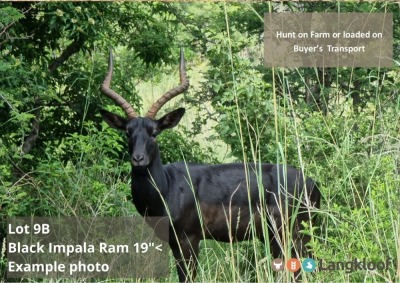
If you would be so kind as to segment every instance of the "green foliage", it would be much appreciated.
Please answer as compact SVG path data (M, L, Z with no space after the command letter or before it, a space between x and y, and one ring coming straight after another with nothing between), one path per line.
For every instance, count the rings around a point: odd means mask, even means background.
M163 52L156 52L146 46L165 46L165 42L171 42L176 31L176 25L159 21L168 18L170 6L159 3L79 3L65 3L1 2L0 7L3 16L1 24L4 28L0 34L0 41L2 45L0 65L0 118L2 146L10 149L3 154L10 182L15 182L20 178L20 174L34 170L39 161L45 154L47 144L56 143L73 133L88 134L83 122L91 120L99 124L101 120L97 115L100 105L110 102L101 97L98 89L104 76L107 64L108 46L122 40L127 48L118 48L113 84L115 90L123 94L139 112L141 108L141 100L135 91L135 87L140 80L149 78L149 71L155 73L156 68L150 64L173 61L170 56L172 51L163 47ZM156 36L149 38L138 36L143 32L152 33ZM35 122L37 127L33 129ZM115 21L116 15L119 20Z
M202 146L189 135L176 130L170 131L164 131L157 139L158 142L162 160L164 164L180 161L199 163L216 163L217 159L215 158L215 154L211 147L206 148L206 150L201 147Z
M41 158L35 171L23 177L14 184L7 183L7 195L1 195L1 204L8 209L3 211L2 217L35 215L42 216L73 215L123 215L127 213L126 209L129 203L123 204L130 191L128 183L130 167L119 157L122 150L121 139L117 133L107 128L99 130L91 123L85 123L86 129L91 133L88 135L72 134L56 144L50 143L46 145L45 156Z
M158 138L164 164L179 161L202 163L217 163L214 143L197 136L204 127L214 128L218 139L228 145L235 160L289 163L301 168L320 183L323 199L317 227L306 227L304 232L313 235L311 246L317 257L329 261L349 260L355 257L378 261L398 257L399 229L400 108L399 103L400 74L397 68L268 69L262 65L262 13L275 11L334 12L392 12L394 16L394 44L398 46L400 35L399 5L394 2L359 3L345 2L223 3L100 2L96 3L74 2L17 2L0 2L0 236L4 236L6 217L32 215L43 216L74 215L111 216L131 215L137 213L130 201L129 174L130 168L124 139L120 133L107 127L98 114L100 107L119 112L108 99L100 95L99 90L107 65L108 47L113 46L115 59L112 88L128 99L139 112L144 106L136 90L137 84L150 78L157 80L162 72L175 71L179 44L185 46L189 70L200 83L189 91L186 101L200 113L193 131L181 128L163 132ZM200 261L199 281L264 281L273 279L285 281L287 275L272 274L269 265L269 252L257 242L234 246L215 242L205 245ZM377 274L358 272L353 274L322 272L304 275L308 281L397 281L394 269ZM394 58L398 66L400 49L394 47ZM0 268L5 269L6 259L3 253L0 258ZM265 266L265 272L254 272Z
M348 168L343 165L332 166L324 174L333 176L332 172L336 172L336 182L327 189L325 201L327 207L320 230L324 235L324 239L320 242L315 241L312 245L317 257L327 262L346 261L365 258L376 262L396 259L396 237L398 240L398 226L396 226L400 218L399 211L395 208L400 206L398 197L399 193L398 189L400 182L399 178L393 174L393 168L396 163L392 156L374 154L354 168ZM356 282L363 280L366 276L366 271L357 271L350 274L338 271L334 273L336 278L344 278ZM394 281L395 275L393 265L387 270L382 272L381 276L387 281ZM353 179L354 172L364 176L368 184L364 187L358 181ZM332 277L326 272L321 272L316 275L318 280L325 281ZM343 174L348 174L349 180L338 179Z
M7 27L8 26L14 22L19 20L23 18L24 17L22 13L19 10L12 7L4 7L0 9L0 29L4 31Z

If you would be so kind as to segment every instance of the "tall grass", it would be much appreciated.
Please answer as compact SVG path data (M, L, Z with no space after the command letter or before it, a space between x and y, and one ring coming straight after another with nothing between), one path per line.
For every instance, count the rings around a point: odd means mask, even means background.
M323 159L320 155L313 157L312 152L304 152L300 142L297 146L299 165L304 172L320 182L323 197L321 209L317 211L318 224L315 228L307 225L303 232L312 235L311 249L321 265L328 266L331 262L359 260L365 259L376 262L392 259L393 263L388 270L360 270L349 272L345 270L327 271L320 270L309 274L303 274L303 282L400 282L398 268L394 262L400 262L400 231L399 194L400 182L398 173L400 134L388 130L392 121L398 121L400 109L396 107L393 118L384 117L381 125L363 139L365 144L354 144L352 140L355 120L340 124L340 133L333 134L335 140L322 137L316 133L304 133L310 127L306 122L293 119L285 127L294 129L298 141L303 140L312 148L318 147L331 149L332 153ZM42 174L41 181L34 186L41 199L41 211L46 211L44 205L61 207L60 214L69 215L89 214L94 215L121 215L121 207L125 207L125 216L134 212L127 196L129 194L127 169L123 174L118 168L111 173L107 164L102 163L97 147L87 147L91 144L97 144L103 137L100 133L92 135L93 140L82 140L86 150L81 152L79 163L60 163L58 169L54 171L54 160L48 162L50 167L42 165L37 173ZM243 243L224 243L209 240L201 242L197 282L286 282L291 280L292 275L289 271L275 272L271 269L271 256L268 243L261 243L257 240ZM318 116L314 122L321 123L328 133L336 130L338 125L334 113L329 117ZM293 138L285 135L278 135L277 158L282 162L286 160L285 140ZM244 156L244 160L258 160L263 147L255 138L252 147L251 156ZM293 241L287 235L282 241L283 258L290 259L290 247ZM171 256L171 275L164 282L176 282L177 278L173 260ZM364 147L369 147L372 140L379 141L379 147L373 147L367 155ZM104 282L142 282L142 280L123 280L117 279ZM103 164L96 170L87 166L89 162ZM288 111L295 111L289 98L286 102ZM255 130L256 135L262 135L262 126ZM60 194L42 189L51 187ZM50 282L70 282L64 280L44 280ZM243 115L242 111L238 108L238 115ZM121 187L125 193L121 195ZM376 115L374 122L378 123ZM284 129L278 129L279 134ZM290 230L290 224L285 229ZM1 253L2 261L5 255Z
M277 163L285 163L289 160L296 160L296 165L306 174L319 182L322 195L321 208L316 211L318 221L315 227L306 222L302 233L312 235L310 247L319 264L326 267L332 262L349 261L356 259L384 263L389 257L392 263L387 270L358 270L351 272L344 270L329 271L320 269L312 273L302 273L303 282L400 282L400 176L400 135L395 124L400 122L400 102L387 108L382 106L380 89L376 89L375 102L370 109L362 109L366 114L355 115L345 102L339 102L327 116L315 112L304 119L296 114L298 110L290 97L290 88L284 88L286 92L282 99L278 98L275 87L277 82L273 81L274 114L276 159ZM58 206L60 215L126 216L136 213L129 201L129 168L112 149L120 138L107 129L96 131L93 126L93 132L89 137L75 136L66 140L64 145L51 145L50 149L59 149L59 153L49 153L48 161L41 164L31 184L25 184L40 200L35 209L45 216L57 216L51 209ZM257 240L240 243L222 243L210 240L201 241L198 270L196 282L286 282L293 279L293 275L288 271L274 272L271 267L272 258L268 241L262 243ZM243 124L241 117L246 116L246 111L240 107L234 84L237 136L244 148L245 136L252 136L250 156L243 150L243 162L262 162L261 153L265 148L258 137L264 134L266 120ZM293 241L290 236L293 224L288 220L284 228L285 234L281 241L283 259L291 258L290 251ZM77 155L72 161L63 162L63 146L74 147ZM171 255L171 274L161 282L177 282L177 276L173 260ZM264 222L263 231L268 237L268 212L260 211ZM103 282L150 282L153 280L109 279ZM293 118L280 120L278 104L283 105L287 116ZM294 139L297 156L288 156L289 145ZM282 81L291 80L286 78L283 71L276 69ZM66 279L45 280L45 282L71 282ZM260 197L263 198L260 170L259 172ZM17 183L10 191L24 189ZM232 225L227 211L227 226ZM0 260L5 261L4 246ZM282 208L282 214L287 213L287 208ZM346 112L346 118L337 114ZM92 129L91 124L86 124L87 129ZM201 216L198 202L196 208ZM232 75L236 67L232 64ZM306 79L302 78L307 89ZM249 169L244 164L247 174ZM363 125L373 125L369 128Z
M399 123L400 111L399 104L393 106L391 115L386 115L382 108L374 107L372 118L354 114L347 104L342 100L329 115L316 114L307 121L299 119L293 102L288 94L280 104L284 103L288 116L295 117L280 124L276 102L274 104L277 153L277 162L284 162L289 159L298 161L298 165L302 171L320 181L323 198L321 209L317 211L319 221L316 227L306 226L303 232L312 235L310 247L318 261L319 269L311 274L303 273L303 280L313 282L399 282L400 271L397 264L400 260L400 229L399 197L400 179L398 174L400 146L398 128L392 127L392 123ZM277 273L270 269L271 259L268 245L264 246L256 241L240 244L231 243L225 244L209 241L203 242L203 251L200 257L200 267L207 266L207 270L200 268L198 281L246 282L250 281L265 282L288 281L292 277L288 271ZM350 270L348 262L344 270L322 270L339 262L364 261L368 262L391 262L382 270L359 270ZM255 136L262 134L262 126L248 125L242 126L240 117L247 114L239 106L234 88L237 116L237 137L241 140L242 146L245 141L243 134L243 129L256 128ZM256 137L251 145L251 157L243 151L243 161L258 161L263 146ZM287 158L287 141L293 138L289 133L295 133L296 146L298 156ZM374 125L366 131L359 130L363 136L357 137L358 133L354 126L358 123L364 123ZM303 141L311 148L322 152L326 147L331 153L313 156L312 150L304 150ZM321 135L316 131L310 131L310 126L317 125L325 133ZM380 91L377 87L376 92L375 107L380 104ZM285 259L289 258L288 248L282 245ZM348 110L345 118L338 114ZM274 88L274 102L278 100ZM291 238L282 241L291 244ZM259 121L259 125L263 125L264 121Z

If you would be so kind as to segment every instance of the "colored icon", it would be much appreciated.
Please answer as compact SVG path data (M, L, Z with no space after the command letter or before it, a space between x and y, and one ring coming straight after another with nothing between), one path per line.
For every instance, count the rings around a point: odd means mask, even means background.
M276 271L282 271L284 269L283 260L279 258L277 258L273 260L271 265L273 270Z
M298 271L300 269L301 265L299 260L295 258L292 258L287 261L286 266L289 271L294 272Z
M302 266L303 270L307 272L313 272L316 268L316 264L314 260L310 258L305 258L302 264Z

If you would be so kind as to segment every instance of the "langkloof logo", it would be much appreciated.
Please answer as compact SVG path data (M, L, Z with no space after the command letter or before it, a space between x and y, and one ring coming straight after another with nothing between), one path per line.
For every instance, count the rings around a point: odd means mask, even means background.
M277 258L272 261L271 266L274 271L283 271L285 266L287 271L296 272L301 268L306 272L312 272L318 268L319 271L334 271L343 270L349 273L360 270L370 271L375 270L389 270L390 266L395 265L393 260L389 258L384 261L373 261L365 259L360 260L356 258L350 261L329 261L320 260L318 265L313 259L309 258L304 259L301 264L299 260L294 258L288 259L285 265L281 258Z
M349 273L360 270L389 270L389 267L394 263L392 259L388 258L384 261L369 261L365 258L360 261L356 258L354 260L348 261L326 262L322 261L319 265L319 270L323 271L326 270L331 271L340 270L344 270Z

